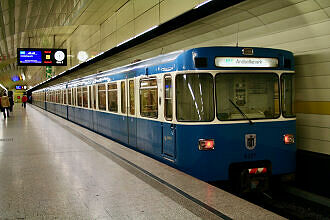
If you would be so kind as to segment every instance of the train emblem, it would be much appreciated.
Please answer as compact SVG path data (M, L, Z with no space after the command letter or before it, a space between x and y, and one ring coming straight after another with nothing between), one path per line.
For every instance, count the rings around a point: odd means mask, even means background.
M245 145L248 150L252 150L255 149L256 145L256 134L246 134L245 137Z

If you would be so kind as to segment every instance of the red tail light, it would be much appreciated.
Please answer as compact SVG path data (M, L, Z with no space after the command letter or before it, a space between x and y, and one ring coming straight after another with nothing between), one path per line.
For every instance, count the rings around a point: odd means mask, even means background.
M249 173L250 174L254 174L267 173L267 168L265 167L261 167L263 168L256 168L248 169Z
M214 146L215 144L213 139L200 139L199 142L199 150L213 150L214 148Z
M295 143L295 140L294 135L290 134L285 134L284 137L284 143L287 144L291 144Z

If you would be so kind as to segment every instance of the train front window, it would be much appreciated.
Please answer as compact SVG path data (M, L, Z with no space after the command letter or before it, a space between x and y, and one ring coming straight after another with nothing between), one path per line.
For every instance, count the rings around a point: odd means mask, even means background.
M192 121L190 122L199 121L212 121L214 118L214 112L213 79L212 75L207 73L198 74L192 73L194 74L185 74L176 76L176 99L177 113L176 111L178 121Z
M295 93L294 94L295 84L295 79L293 74L283 74L281 77L281 84L282 104L282 112L284 117L295 117L294 101L294 97Z
M280 113L279 106L279 92L278 77L276 74L262 73L249 73L241 74L237 73L229 74L217 74L215 78L216 90L217 112L217 116L219 120L237 120L256 119L270 119L279 117Z

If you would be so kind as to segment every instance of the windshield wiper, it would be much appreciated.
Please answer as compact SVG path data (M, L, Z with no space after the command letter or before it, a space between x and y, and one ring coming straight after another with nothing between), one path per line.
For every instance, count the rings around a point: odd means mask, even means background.
M249 122L251 126L253 124L252 120L248 118L246 114L230 99L228 99L231 103L240 113L240 115L241 113L243 117L245 117Z

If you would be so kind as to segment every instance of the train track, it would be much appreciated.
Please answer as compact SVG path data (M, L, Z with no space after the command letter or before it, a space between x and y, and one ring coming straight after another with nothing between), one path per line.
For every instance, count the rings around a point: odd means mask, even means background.
M214 185L238 196L250 202L282 216L289 219L315 219L330 220L330 199L329 199L312 194L287 185L281 185L273 189L272 192L264 193L238 194L230 191L227 186L224 186L218 183Z

